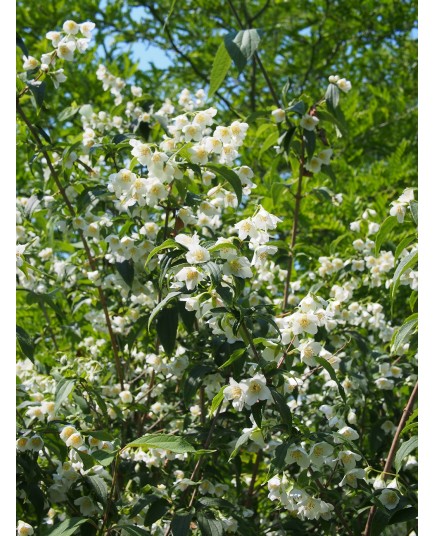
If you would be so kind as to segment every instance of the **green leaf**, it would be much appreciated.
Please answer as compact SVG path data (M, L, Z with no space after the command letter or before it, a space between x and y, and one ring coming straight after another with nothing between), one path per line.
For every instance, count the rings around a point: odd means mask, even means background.
M185 405L189 406L197 391L200 386L203 382L205 375L214 371L210 366L202 364L197 364L190 370L186 372L186 378L183 384L183 396Z
M269 148L278 144L279 137L279 133L277 129L275 131L269 134L263 143L261 143L261 147L259 153L259 157L261 157Z
M375 246L375 255L378 256L381 247L384 242L389 238L390 232L398 223L397 218L392 216L390 216L385 219L381 225L376 237Z
M391 344L391 353L394 354L399 347L403 345L410 336L417 330L418 320L418 313L414 313L405 320L403 325L396 329L392 337Z
M388 522L388 525L410 521L418 517L418 509L414 507L410 506L411 507L404 508L398 511L392 515Z
M395 468L398 474L401 469L403 460L414 450L418 447L418 435L412 437L401 445L396 454L394 462Z
M249 439L250 435L250 432L246 432L241 435L238 439L235 445L235 447L233 451L230 456L229 461L236 456L238 452L242 445L246 443Z
M75 386L75 380L67 378L62 378L59 382L56 387L55 400L55 413L58 412L63 402L67 399L69 395L73 390Z
M259 401L252 406L251 409L251 413L256 424L258 428L261 428L264 408L267 402L266 400L262 401Z
M105 467L110 465L116 457L117 451L110 452L105 450L97 450L92 453L92 457L101 465Z
M391 516L390 513L383 510L378 507L373 517L371 531L370 536L380 536L383 532L386 527Z
M164 249L173 248L179 248L179 245L175 240L171 239L167 239L161 244L153 249L149 254L146 260L144 267L146 267L150 260L157 254Z
M223 401L224 397L223 393L224 389L228 386L225 385L220 388L219 392L215 395L212 401L211 406L209 411L210 415L213 415L214 413Z
M201 265L204 270L208 273L211 278L212 281L215 286L218 286L221 280L221 269L219 265L214 262L210 261L206 262Z
M307 130L303 129L303 134L305 141L307 155L308 159L311 159L314 153L316 145L316 136L314 131Z
M178 310L176 306L169 306L160 311L157 317L156 330L160 341L167 355L171 357L176 345L176 341L179 317L178 316Z
M77 528L85 523L91 522L91 520L87 518L78 517L74 517L61 522L58 526L54 527L52 531L48 533L48 536L71 536L76 532Z
M224 39L224 43L229 54L236 66L240 74L246 66L248 60L253 56L257 49L260 41L260 36L257 30L253 29L248 29L237 32L239 33L231 32L225 35Z
M291 444L286 442L276 447L275 452L275 456L271 461L272 466L278 471L282 470L283 468L286 464L286 458L287 452Z
M219 47L213 62L212 68L210 76L210 87L208 93L208 98L210 98L218 89L222 83L225 78L231 64L231 58L227 50L224 42L222 42Z
M27 83L28 86L34 98L34 100L36 107L41 107L43 103L45 97L46 89L46 85L45 80L38 85L36 86L28 82Z
M132 287L134 279L134 263L130 260L126 260L122 262L116 262L115 265L117 270L126 284L130 287Z
M226 362L222 364L219 368L219 370L224 368L228 366L234 362L242 357L243 357L246 352L246 348L242 348L234 351Z
M107 484L101 477L94 475L84 477L86 481L89 484L95 493L98 500L104 505L105 505L107 501L108 491Z
M31 338L25 330L20 326L16 324L16 337L23 354L33 362L34 362L34 356L35 346Z
M410 204L410 212L417 227L418 223L418 202L414 201L411 201Z
M234 505L230 502L226 500L214 497L201 497L198 502L202 505L206 507L219 508L227 508L232 509Z
M151 525L157 521L164 516L170 507L170 503L165 499L161 498L151 504L147 512L143 523L147 526Z
M75 106L71 106L66 108L61 112L59 113L57 117L58 121L65 121L70 118L77 114L77 113L80 109L80 107Z
M223 536L224 532L223 525L221 521L210 517L212 513L206 512L198 512L197 517L199 527L203 536Z
M236 173L232 170L221 164L211 163L206 164L206 168L208 168L222 176L226 180L227 180L232 187L237 197L239 205L242 200L242 184L240 179Z
M416 241L416 235L412 234L412 235L406 237L400 241L400 242L396 248L395 253L395 262L397 261L401 254L404 249L409 245Z
M339 91L338 87L334 84L330 83L327 88L325 96L326 101L327 105L335 109L338 107L340 94L339 96Z
M88 470L98 463L97 462L94 458L94 457L84 452L74 449L77 454L81 460L83 464L84 470Z
M122 529L122 533L123 535L134 536L150 536L150 535L149 531L135 525L128 524L122 525L117 525L112 529Z
M403 258L397 268L394 275L391 286L391 299L393 300L402 275L416 264L418 260L418 250L413 250L410 254Z
M180 514L176 514L171 523L171 530L173 536L187 536L190 530L190 523L192 519L192 514L186 514L182 515Z
M283 423L290 431L292 427L292 416L291 411L286 402L284 396L277 391L273 388L270 388L271 394L283 421Z
M336 373L332 366L325 358L317 357L316 356L316 361L325 368L331 377L336 383L340 394L345 404L346 402L347 404L347 400L345 392L341 384L338 380L336 374Z
M125 448L129 448L136 447L144 449L157 448L170 451L176 454L180 454L192 452L196 452L196 449L184 439L178 436L163 434L148 434L127 444Z
M183 292L177 291L173 292L170 292L155 308L152 312L149 318L148 323L148 331L149 329L151 324L156 315L171 301L182 293Z
M27 57L29 56L29 53L27 48L23 40L19 34L17 32L16 37L16 46L17 46L22 50L23 54Z

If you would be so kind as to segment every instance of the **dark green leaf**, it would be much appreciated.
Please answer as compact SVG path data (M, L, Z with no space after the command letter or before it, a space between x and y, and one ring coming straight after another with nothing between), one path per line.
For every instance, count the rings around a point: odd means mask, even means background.
M311 159L315 151L316 143L316 136L314 131L307 130L303 129L303 134L305 141L307 155L308 159Z
M207 365L197 364L190 370L186 372L186 379L183 385L183 396L185 405L189 406L197 391L201 384L203 383L205 375L213 372L213 369Z
M208 168L222 176L226 180L227 180L232 187L237 197L239 205L241 203L242 197L242 184L240 179L236 173L231 169L221 164L209 163L205 165Z
M210 76L210 85L208 93L208 98L210 98L218 89L222 83L225 78L231 64L231 59L229 55L224 42L222 42L219 47L213 62L212 68Z
M27 84L29 88L33 95L35 103L37 107L41 107L43 103L45 97L46 89L46 85L45 80L38 85L34 85L28 82Z
M391 516L388 522L388 525L410 521L418 517L418 509L411 506L398 511Z
M288 429L290 431L292 427L292 416L291 411L286 402L284 396L277 391L273 388L270 388L271 394L283 421L283 423Z
M246 352L246 348L242 348L234 351L229 358L225 363L219 367L219 369L223 369L242 357L243 357Z
M161 244L153 249L149 254L146 260L144 267L146 267L150 260L158 253L164 249L171 248L179 248L179 245L175 240L171 239L167 239Z
M159 339L167 355L171 356L176 346L176 341L178 325L178 312L177 307L172 305L161 310L157 317L156 328Z
M28 334L22 327L17 325L16 328L16 336L20 347L24 355L28 358L34 363L34 356L35 346L32 339Z
M176 291L168 294L167 295L155 308L152 312L149 318L148 323L148 331L152 322L152 321L159 312L164 309L164 308L168 303L181 294L182 294L182 292Z
M336 374L336 373L332 366L325 358L317 357L316 356L316 361L324 367L327 371L331 377L336 383L340 394L345 404L347 400L345 392L341 384L338 380Z
M117 529L122 529L122 535L125 536L150 536L150 532L142 528L135 525L127 524L123 525L118 525L112 528Z
M183 515L179 514L176 514L171 523L171 529L173 536L187 536L190 531L190 523L192 519L192 514L187 514Z
M164 516L170 507L170 503L165 499L161 498L151 504L147 512L145 517L144 524L147 526L151 525L157 521Z
M27 48L23 40L19 34L17 32L16 37L16 46L17 46L22 50L23 54L27 57L29 56L29 53Z
M98 500L104 505L107 501L108 490L106 482L100 477L95 475L85 477L86 482L90 485L94 492Z
M257 30L253 29L239 31L238 33L232 32L224 36L224 43L229 54L238 69L239 73L241 73L246 65L248 60L253 56L257 49L260 41L260 36Z
M393 300L402 275L416 264L418 260L418 250L414 250L401 260L397 268L393 277L392 283L390 287L391 291L391 299Z
M261 428L262 422L263 412L267 401L265 399L264 401L260 401L254 404L251 408L252 415L256 424L258 428Z
M213 415L214 413L221 404L224 398L223 391L228 386L224 385L226 386L222 386L218 393L215 395L212 401L210 411L210 415Z
M221 521L211 517L211 513L207 512L198 512L197 517L199 527L203 536L223 536L224 532L223 525Z
M115 265L117 270L126 284L130 287L132 287L134 279L134 263L130 260L126 260L122 262L116 262Z

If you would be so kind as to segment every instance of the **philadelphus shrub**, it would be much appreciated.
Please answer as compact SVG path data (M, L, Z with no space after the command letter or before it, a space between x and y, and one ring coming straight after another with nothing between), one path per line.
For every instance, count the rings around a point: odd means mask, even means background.
M411 225L416 206L414 189L408 187L397 200L392 200L389 218L369 206L362 207L357 220L348 223L348 247L316 257L312 269L302 270L297 260L289 265L284 226L296 215L275 213L255 191L261 179L244 159L252 125L240 118L222 123L218 108L206 105L206 91L184 89L177 99L151 104L143 97L145 90L113 74L101 63L95 74L101 90L110 94L113 106L100 110L95 103L84 103L68 111L66 118L75 116L70 138L57 153L32 128L27 134L38 149L44 191L17 198L17 281L29 307L39 306L46 323L38 339L30 337L31 321L17 331L23 356L17 361L19 427L17 440L19 517L18 534L32 534L53 525L60 534L74 527L87 534L149 534L285 534L319 527L319 534L349 533L348 518L372 505L390 514L406 508L415 501L408 489L416 463L408 463L389 488L378 460L364 455L368 435L380 450L391 443L396 420L388 396L399 392L401 406L415 382L416 355L409 342L415 326L411 315L403 329L395 324L386 298L407 286L417 300L416 236L405 237L397 247L385 231ZM292 129L293 147L281 136L275 150L277 156L291 150L298 155L299 180L312 181L331 169L334 152L328 144L312 143L320 129L329 128L320 106L333 118L340 93L349 93L351 82L333 74L324 98L309 108L303 102L270 111L266 120L276 128ZM31 125L25 106L26 92L50 77L56 88L67 79L58 62L75 60L88 49L94 24L66 21L61 30L46 33L54 49L39 60L25 55L26 85L18 111L25 126ZM376 430L367 429L367 402L378 400ZM346 196L333 193L333 204L340 207Z

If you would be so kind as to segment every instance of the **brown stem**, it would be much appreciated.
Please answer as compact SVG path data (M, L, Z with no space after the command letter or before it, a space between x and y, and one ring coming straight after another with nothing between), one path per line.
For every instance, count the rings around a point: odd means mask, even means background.
M24 112L17 97L16 105L18 113L26 125L33 137L38 148L44 157L51 174L60 193L71 215L74 217L76 212L69 199L60 181L58 174L54 168L50 157L45 149L41 139L38 133ZM118 345L113 330L107 306L106 298L101 287L97 287L100 302L104 312L105 320L109 334L114 357L117 374L122 390L124 389L122 369L118 352ZM96 264L86 239L82 230L78 230L92 271L96 269Z
M254 490L254 486L256 481L257 476L259 467L262 457L262 450L259 450L256 455L256 458L254 466L252 472L252 477L250 483L248 492L247 507L251 506L252 498Z
M289 254L288 269L285 283L284 294L282 309L284 311L286 310L288 303L289 292L292 268L293 264L293 249L296 243L298 228L301 201L302 197L302 185L304 173L305 156L304 153L304 139L302 136L301 147L300 165L297 192L295 198L295 203L293 224L291 238L291 242Z
M53 331L51 325L50 319L47 312L46 308L43 302L41 300L40 304L46 323L47 329L53 342L56 351L60 351Z
M110 490L105 509L103 517L102 525L100 534L103 536L104 532L104 528L106 527L108 520L110 510L114 492L116 484L117 474L119 463L120 457L120 453L118 453L115 460L114 465L113 473L112 482ZM107 534L110 532L107 530Z
M418 381L416 384L404 409L393 439L386 461L381 477L386 477L390 473L395 456L398 445L400 434L404 427L409 417L418 394ZM373 519L376 511L376 507L374 504L370 510L365 528L362 536L370 536L372 527Z
M211 440L217 421L223 402L221 402L217 409L214 417L211 423L210 429L208 435L202 449L206 449L209 447ZM200 470L203 460L203 455L201 455L195 466L191 475L190 480L194 481ZM196 494L197 489L196 487L193 491L189 504L190 509L192 505Z

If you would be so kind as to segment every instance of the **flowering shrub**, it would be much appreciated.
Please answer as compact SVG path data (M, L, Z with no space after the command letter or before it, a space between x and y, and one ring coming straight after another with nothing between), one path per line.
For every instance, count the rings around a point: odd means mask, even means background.
M342 108L353 84L334 73L319 85L317 96L301 95L288 102L285 89L282 101L251 117L235 116L227 120L214 100L227 60L239 61L229 46L215 57L209 90L189 89L152 101L152 91L116 74L100 62L93 81L110 104L100 109L97 100L71 104L56 117L64 126L63 138L50 137L50 118L45 129L37 117L59 111L45 108L46 95L70 84L68 66L91 52L93 22L65 21L62 31L49 31L46 36L55 49L38 60L25 49L17 99L19 137L32 153L21 178L25 186L17 197L18 364L18 534L220 535L225 534L377 534L405 521L413 530L416 516L416 428L417 354L413 336L417 328L417 204L414 183L382 204L332 191L339 184L333 167L344 150L347 125ZM252 43L250 51L239 49L247 62L256 51L253 30L242 30L242 38ZM331 227L324 234L320 219ZM266 157L268 170L257 163Z

